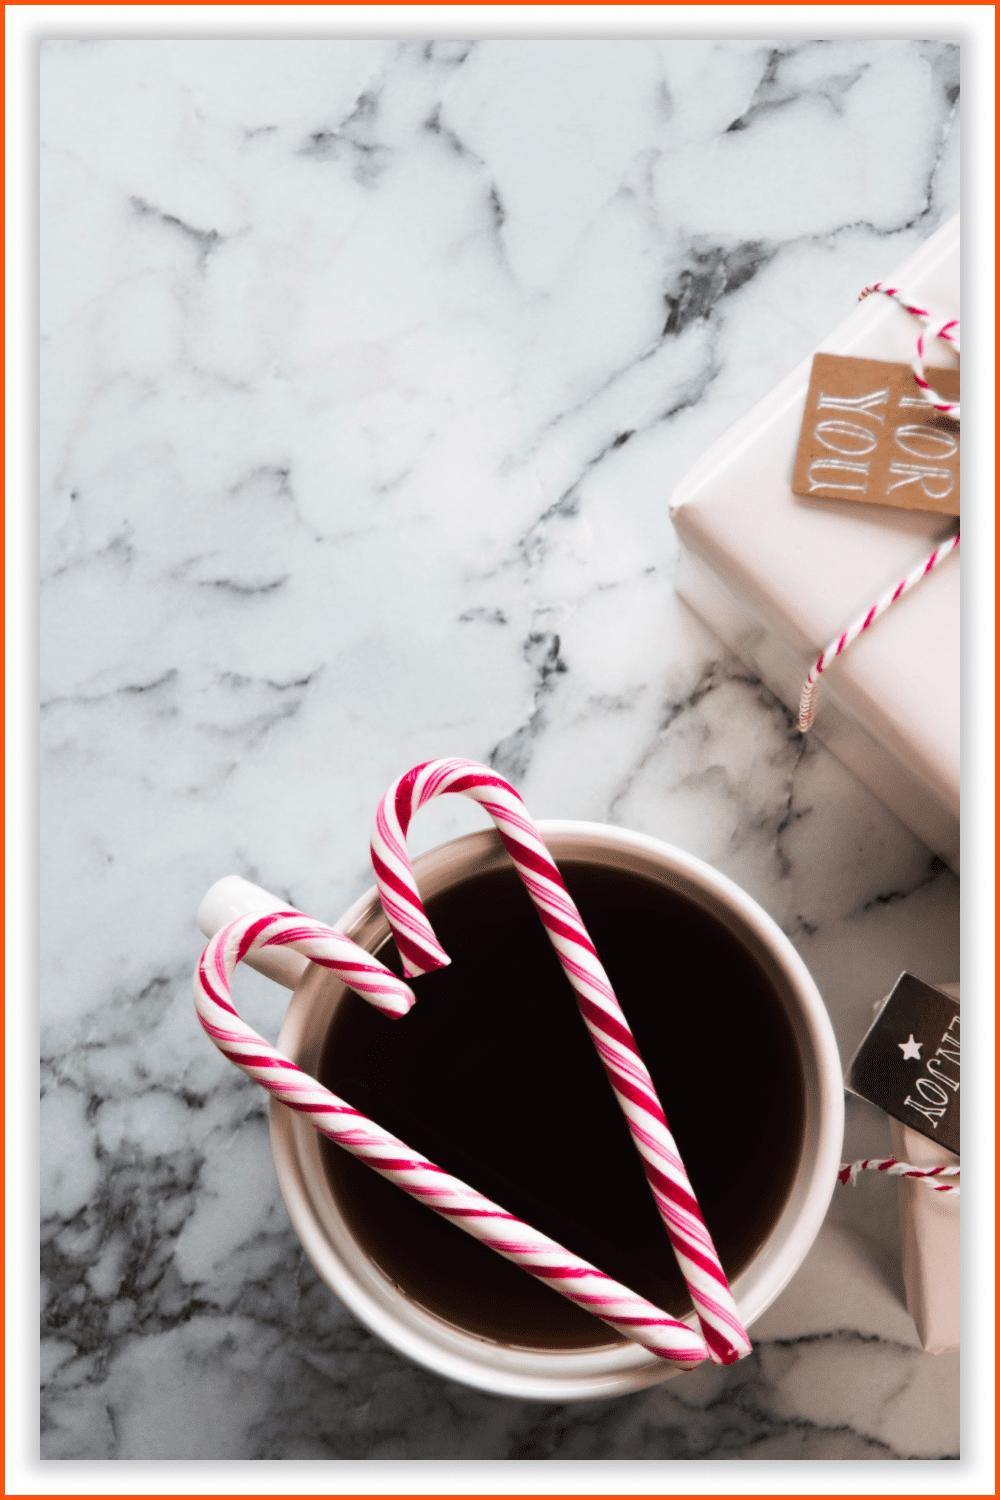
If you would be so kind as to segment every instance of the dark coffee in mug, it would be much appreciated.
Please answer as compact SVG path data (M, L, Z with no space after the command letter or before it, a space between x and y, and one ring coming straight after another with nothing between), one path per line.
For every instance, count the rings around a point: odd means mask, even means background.
M352 992L343 997L330 1028L320 1070L322 1083L441 1167L676 1317L691 1311L691 1302L626 1124L548 936L512 866L473 876L427 902L428 917L453 964L412 982L418 1003L406 1017L392 1021ZM734 1280L762 1245L786 1203L802 1150L805 1105L802 1067L791 1024L761 962L716 919L692 900L632 870L561 860L560 870L582 914L653 1080L727 1276ZM332 1188L355 1240L391 1281L425 1309L466 1331L508 1345L566 1350L622 1342L612 1329L481 1244L323 1137L324 1162ZM377 956L401 974L391 938Z

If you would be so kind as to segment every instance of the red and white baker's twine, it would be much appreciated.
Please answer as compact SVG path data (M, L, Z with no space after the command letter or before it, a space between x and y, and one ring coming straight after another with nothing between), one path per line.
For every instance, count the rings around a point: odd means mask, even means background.
M894 299L908 312L922 321L926 328L917 336L916 355L911 364L916 382L926 401L936 409L958 420L960 419L960 403L948 401L933 390L927 380L923 359L925 343L940 338L952 344L957 352L961 352L958 334L959 320L951 318L934 320L926 309L919 306L901 289L877 282L862 290L858 300L862 300L871 293L879 292Z
M335 973L389 1017L403 1017L416 1000L409 987L344 935L294 910L239 918L222 929L207 946L194 976L195 1005L202 1027L224 1055L289 1108L305 1115L313 1126L390 1181L635 1342L672 1364L689 1369L703 1362L708 1352L699 1334L439 1168L302 1071L244 1023L231 1003L231 978L237 963L257 948L287 945Z
M959 1195L960 1183L944 1183L937 1180L946 1176L960 1177L960 1165L944 1165L928 1168L918 1168L899 1162L892 1156L884 1159L865 1159L857 1162L842 1164L838 1174L838 1180L843 1185L857 1186L857 1177L862 1171L871 1170L894 1176L913 1178L922 1181L936 1192Z
M384 910L395 935L407 977L414 977L450 963L428 923L412 873L404 841L413 815L423 804L444 793L461 793L479 802L489 813L550 937L629 1127L694 1305L710 1359L723 1365L737 1361L752 1350L726 1278L648 1072L579 913L557 869L517 793L501 776L472 761L445 759L414 768L393 785L379 806L372 838L372 858Z
M869 629L888 608L938 566L959 546L960 536L956 534L942 543L864 613L860 615L824 649L806 677L800 696L798 726L802 733L807 733L814 723L819 677L856 638ZM923 356L925 340L939 337L953 344L958 353L958 319L932 320L928 311L918 306L901 289L876 283L862 291L859 300L874 292L880 292L898 301L908 312L924 321L927 327L917 338L917 354L912 364L916 382L927 402L956 420L960 420L960 404L946 401L933 390L925 378Z
M867 630L893 603L943 562L959 545L960 538L958 533L944 542L927 557L921 560L907 575L888 591L863 615L858 616L843 633L830 642L808 673L800 698L798 727L803 734L810 729L815 716L815 702L820 676L841 653L860 635Z

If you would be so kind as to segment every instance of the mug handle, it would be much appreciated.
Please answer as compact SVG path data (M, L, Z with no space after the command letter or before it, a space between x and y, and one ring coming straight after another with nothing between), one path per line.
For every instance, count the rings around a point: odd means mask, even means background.
M209 939L234 919L256 913L262 914L290 910L289 904L258 886L236 875L229 875L217 881L203 897L197 912L197 923L202 933ZM308 967L309 959L285 945L261 949L252 949L243 961L264 976L293 991Z

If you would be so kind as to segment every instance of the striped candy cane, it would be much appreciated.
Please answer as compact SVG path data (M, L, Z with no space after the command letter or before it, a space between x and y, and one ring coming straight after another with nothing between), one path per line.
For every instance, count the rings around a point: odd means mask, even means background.
M200 1024L225 1057L291 1109L304 1114L315 1128L393 1183L622 1334L672 1364L687 1369L700 1364L709 1353L698 1333L537 1231L424 1158L299 1069L241 1019L231 1001L231 978L237 963L257 948L285 944L335 973L390 1018L404 1016L416 998L408 986L342 934L293 910L239 918L222 929L206 947L194 976L194 997Z
M838 1179L842 1185L856 1186L858 1176L862 1171L871 1170L894 1176L908 1177L920 1180L937 1192L960 1195L960 1183L942 1183L935 1180L945 1176L960 1176L960 1165L943 1165L931 1168L918 1168L899 1162L893 1157L882 1159L865 1159L857 1162L842 1164L838 1174Z
M960 536L957 534L944 542L927 557L921 560L894 588L889 590L864 614L857 617L843 633L830 642L809 671L800 696L798 727L803 734L811 728L815 715L815 704L819 677L842 652L860 635L864 632L899 598L937 567L959 546Z
M922 321L926 328L917 336L916 355L911 363L915 380L925 400L936 409L951 416L956 420L960 420L960 403L948 401L933 390L926 378L924 359L925 344L939 338L952 344L957 352L961 352L957 330L960 325L957 319L933 319L927 310L915 304L909 296L900 289L877 282L861 291L859 300L874 292L879 292L894 299L908 312Z
M384 910L392 928L407 977L422 975L451 962L430 928L412 873L404 841L413 815L426 802L445 793L461 793L479 802L490 814L548 932L632 1133L656 1202L693 1301L712 1361L722 1364L734 1363L752 1350L721 1265L647 1069L577 909L559 873L516 791L491 769L471 761L448 759L417 766L393 783L379 807L372 838L372 858Z

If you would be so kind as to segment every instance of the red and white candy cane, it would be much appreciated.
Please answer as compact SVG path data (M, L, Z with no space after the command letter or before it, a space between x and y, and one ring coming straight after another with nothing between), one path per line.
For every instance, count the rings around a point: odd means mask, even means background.
M408 986L342 934L293 910L241 917L224 927L207 945L194 977L195 1004L201 1025L223 1055L292 1110L304 1114L315 1128L386 1178L494 1250L664 1360L686 1369L700 1364L709 1353L699 1334L431 1163L308 1075L241 1020L231 1001L231 978L237 963L258 948L285 944L335 973L390 1018L403 1017L416 999Z
M950 402L933 390L926 378L924 362L924 350L927 343L939 338L952 344L956 352L960 352L958 331L960 324L955 318L933 319L928 310L919 306L901 289L877 282L861 291L859 301L874 292L879 292L894 299L908 312L922 321L926 326L917 338L915 359L911 362L915 380L925 400L936 409L950 416L956 420L960 420L960 402Z
M866 1159L852 1163L843 1163L838 1173L838 1180L843 1185L857 1186L857 1177L862 1171L871 1170L889 1175L906 1177L921 1180L934 1190L941 1193L960 1194L960 1183L943 1183L936 1180L945 1176L960 1176L960 1165L944 1165L927 1168L918 1168L899 1162L893 1157L882 1159Z
M889 590L865 613L859 616L825 648L809 672L802 689L799 706L798 727L803 734L810 729L814 720L819 677L844 650L860 635L869 629L880 616L898 599L938 566L959 546L960 536L956 534L942 543L927 557L921 560L902 580Z
M433 797L458 792L479 802L490 815L550 937L633 1136L655 1200L689 1290L712 1361L729 1365L752 1351L723 1270L649 1074L575 904L517 792L490 768L467 760L444 759L417 766L393 783L379 807L372 838L372 858L384 910L394 933L407 977L419 976L450 963L429 925L412 873L405 842L413 814Z

